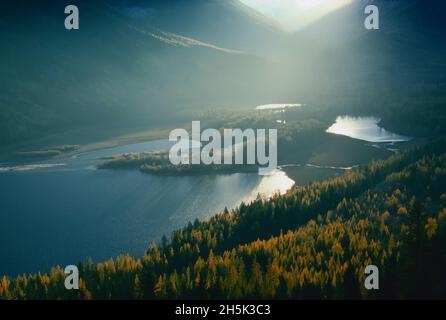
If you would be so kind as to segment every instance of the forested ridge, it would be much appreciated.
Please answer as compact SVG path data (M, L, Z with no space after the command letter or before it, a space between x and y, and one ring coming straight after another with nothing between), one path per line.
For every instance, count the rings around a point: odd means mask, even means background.
M405 151L391 157L348 172L344 176L294 188L285 195L278 195L269 200L259 198L250 204L243 204L236 210L223 212L204 222L195 221L157 244L152 244L142 258L135 258L127 255L96 264L91 261L78 264L81 279L79 290L65 290L63 269L56 267L44 274L21 275L14 279L3 277L0 283L0 299L117 299L138 298L153 299L176 298L295 298L305 299L446 298L446 277L442 271L446 265L445 233L446 223L446 140L440 139L434 142ZM371 264L378 266L380 273L380 290L368 291L364 289L364 268Z

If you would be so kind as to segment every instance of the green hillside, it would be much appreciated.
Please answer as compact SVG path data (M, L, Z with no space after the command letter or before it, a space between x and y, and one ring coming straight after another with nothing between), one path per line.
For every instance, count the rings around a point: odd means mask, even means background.
M244 204L232 212L223 212L204 222L197 221L174 233L160 243L151 245L144 257L138 258L123 256L101 263L86 262L78 264L81 280L80 290L65 291L63 270L57 267L44 274L23 275L13 279L1 278L0 295L2 299L61 299L196 298L297 298L303 299L446 298L446 278L442 271L446 265L444 244L446 233L446 141L443 139L405 151L386 160L377 161L337 178L294 188L285 195L266 200L259 199L250 204ZM366 291L363 286L365 265L378 265L380 272L380 291Z

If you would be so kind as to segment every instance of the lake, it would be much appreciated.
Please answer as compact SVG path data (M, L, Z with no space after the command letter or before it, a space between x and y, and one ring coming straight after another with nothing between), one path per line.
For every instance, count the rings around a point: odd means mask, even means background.
M410 138L390 132L379 126L380 119L375 117L362 117L342 116L338 116L335 123L326 130L329 133L347 136L356 139L376 143L389 143L409 141Z
M300 108L304 106L303 104L297 104L291 103L287 104L279 103L277 104L272 104L260 105L256 107L256 110L282 110L294 108Z
M0 168L0 224L2 228L0 235L0 274L14 275L25 272L47 271L51 266L74 264L91 256L94 261L102 261L126 252L140 257L150 243L196 219L205 219L227 208L234 208L243 201L252 201L259 193L265 196L272 196L276 191L285 192L295 183L278 169L272 176L262 177L254 173L172 177L143 174L136 170L96 170L94 166L101 162L100 158L120 153L167 150L172 144L167 139L92 151L70 157L25 164L3 163Z
M101 158L123 153L167 150L174 144L166 139L91 151L45 161L26 163L4 163L0 165L0 224L3 228L0 234L0 276L4 274L12 276L25 272L47 271L51 266L74 264L91 256L94 261L101 261L127 253L140 257L151 242L156 241L196 219L206 219L227 207L234 208L243 201L248 202L256 198L259 193L267 197L278 191L283 193L295 184L283 171L277 170L272 176L262 177L254 173L245 173L222 175L180 176L160 176L143 174L136 170L96 170L95 166L101 162ZM376 143L406 141L410 138L395 134L379 127L379 118L339 116L327 132ZM283 166L299 184L342 174L347 168L319 167L304 165Z

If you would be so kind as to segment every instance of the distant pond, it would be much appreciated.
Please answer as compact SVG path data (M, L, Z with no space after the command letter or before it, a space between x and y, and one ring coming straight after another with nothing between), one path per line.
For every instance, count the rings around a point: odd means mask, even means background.
M392 143L409 141L410 137L403 136L389 131L379 126L380 119L375 117L356 117L345 115L347 116L338 116L335 123L328 128L326 132L339 135L347 136L351 138L374 143Z

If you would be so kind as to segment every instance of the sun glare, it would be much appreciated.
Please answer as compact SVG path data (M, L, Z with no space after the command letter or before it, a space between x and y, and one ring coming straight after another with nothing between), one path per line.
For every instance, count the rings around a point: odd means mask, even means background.
M336 10L353 2L353 0L270 0L239 0L244 4L279 22L286 30L294 31L303 27Z

